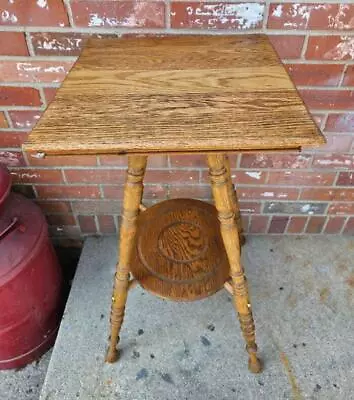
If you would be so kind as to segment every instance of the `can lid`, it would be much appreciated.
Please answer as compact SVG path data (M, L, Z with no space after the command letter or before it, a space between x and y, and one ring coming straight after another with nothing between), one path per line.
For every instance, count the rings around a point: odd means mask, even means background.
M6 167L0 165L0 206L3 204L9 194L11 185L11 179L10 174Z
M43 240L43 235L46 234L46 221L40 209L35 203L19 194L11 193L8 197L3 211L0 216L0 287L7 279L15 269L21 269L31 258Z

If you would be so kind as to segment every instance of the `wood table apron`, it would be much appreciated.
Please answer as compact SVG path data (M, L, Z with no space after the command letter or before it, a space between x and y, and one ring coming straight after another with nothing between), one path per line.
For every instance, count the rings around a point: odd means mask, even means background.
M156 294L178 300L191 300L211 294L220 289L230 274L231 284L225 284L232 294L249 356L249 368L253 373L261 370L255 339L255 329L244 270L240 262L240 247L244 240L237 197L232 183L227 152L300 150L303 146L318 146L326 142L310 116L266 35L179 36L155 38L103 39L90 39L44 115L31 133L23 148L26 152L35 152L34 157L57 155L113 155L128 154L128 168L125 185L119 247L119 260L115 277L112 301L110 342L106 360L113 363L118 357L117 345L123 320L128 291L136 283L129 278L132 271L142 286ZM215 207L196 200L169 200L147 209L142 205L143 183L148 154L206 154ZM144 243L152 240L154 245L147 249ZM151 271L151 264L155 264L158 270ZM143 222L146 229L139 229Z

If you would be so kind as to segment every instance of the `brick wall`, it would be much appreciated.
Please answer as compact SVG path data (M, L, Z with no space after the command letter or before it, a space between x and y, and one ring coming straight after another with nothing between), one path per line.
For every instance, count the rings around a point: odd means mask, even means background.
M267 33L293 79L312 114L327 138L328 144L319 149L298 154L245 154L232 156L232 175L238 187L245 230L253 234L267 233L282 234L354 233L354 5L336 1L309 2L231 1L166 1L14 0L0 0L0 162L11 166L15 189L35 198L47 215L54 236L75 239L87 234L110 234L115 232L121 203L125 158L113 156L88 156L39 159L21 153L20 146L40 117L81 50L84 37L95 34L134 34L193 33L222 34ZM146 182L146 202L176 197L189 196L205 199L211 198L204 158L197 156L155 156L150 159Z

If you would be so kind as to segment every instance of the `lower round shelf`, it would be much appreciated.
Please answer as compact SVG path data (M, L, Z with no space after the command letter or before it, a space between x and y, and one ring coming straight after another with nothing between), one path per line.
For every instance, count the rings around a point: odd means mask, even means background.
M222 240L215 207L207 203L191 199L175 199L165 201L150 207L139 215L136 243L131 266L131 272L143 288L158 296L179 301L189 301L207 297L222 288L229 275L229 266L225 249Z

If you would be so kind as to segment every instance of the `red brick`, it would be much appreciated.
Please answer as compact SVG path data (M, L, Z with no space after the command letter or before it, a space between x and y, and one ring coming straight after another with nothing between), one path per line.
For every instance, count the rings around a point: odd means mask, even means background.
M24 33L20 32L0 32L0 55L13 56L28 56L28 50L26 41Z
M261 28L263 20L264 8L264 4L258 3L227 3L179 2L173 2L171 5L171 24L172 28L183 29L195 28L202 29L219 29L248 30Z
M342 75L343 69L343 65L329 64L288 64L286 66L293 81L297 85L320 86L337 86L339 82Z
M294 234L303 232L308 219L308 217L296 216L291 216L287 227L287 233L294 233Z
M162 185L144 185L143 199L162 199L166 198L167 194L167 188ZM104 185L102 186L104 197L108 199L123 199L123 195L124 187L123 185Z
M18 87L0 86L0 106L41 106L41 102L38 90L33 88L27 87Z
M9 114L13 124L14 128L27 129L29 130L33 128L37 123L41 117L42 116L42 112L38 111L10 111Z
M318 172L306 171L279 171L275 172L269 172L269 179L267 183L277 185L288 185L319 186L323 186L332 185L335 177L335 173L329 172L324 173L319 171Z
M303 189L300 197L301 200L322 201L354 201L354 189L349 189L327 188L307 188Z
M242 153L241 165L240 163L241 168L250 168L254 169L261 168L273 168L280 169L285 168L289 169L304 168L308 168L311 164L312 159L310 155L301 154L279 153Z
M354 36L314 36L309 38L305 59L328 60L341 60L354 59Z
M122 209L122 202L113 200L106 200L92 201L86 200L84 201L72 201L72 206L75 213L90 214L94 215L103 214L120 214Z
M269 35L268 37L276 51L281 59L293 59L300 58L304 41L304 36L290 35Z
M289 3L285 4L279 3L270 4L268 21L267 25L269 29L306 29L308 25L309 20L312 6L311 4L295 4Z
M258 187L239 187L237 188L237 192L239 199L262 199L271 200L275 199L282 200L297 200L299 193L299 189L295 188L280 188L268 186Z
M58 26L62 27L68 25L68 17L62 0L39 1L37 0L18 0L11 2L7 0L0 0L0 8L1 12L0 25L25 26Z
M49 225L62 226L72 225L76 225L76 221L74 216L70 214L60 214L62 215L57 214L55 215L47 215L46 217L49 224Z
M233 181L236 185L236 186L240 184L263 184L266 182L267 176L268 173L264 171L252 171L254 170L246 171L239 171L231 170L231 176ZM202 174L201 179L203 183L209 183L210 181L208 173L208 171L202 171Z
M198 182L199 178L199 172L194 170L147 170L144 182L149 183L161 183L165 184L172 183L193 183Z
M284 233L285 230L289 220L289 217L287 216L273 216L268 230L268 233Z
M345 234L354 235L354 217L350 217L352 218L349 218L344 229L343 233Z
M318 155L314 156L313 167L317 168L334 169L354 169L354 155L350 154L324 154L322 155Z
M337 186L354 186L354 172L340 172L336 183Z
M100 198L100 191L98 186L82 186L54 185L48 186L36 186L37 193L39 198L55 198L62 199L66 198L71 199L91 199Z
M114 220L114 216L110 215L99 215L98 217L99 231L103 234L112 234L116 233L116 228Z
M97 165L97 161L96 156L92 155L64 156L48 156L44 158L38 158L36 153L27 153L27 157L29 165L36 166L93 166Z
M345 221L345 217L328 217L327 220L327 222L324 229L324 233L329 234L336 234L340 233L343 227Z
M97 228L95 218L94 216L79 215L78 218L79 223L82 233L95 233L97 232Z
M99 157L100 161L100 165L105 166L112 166L127 167L127 156L113 155L100 155Z
M336 135L331 134L327 134L325 135L327 143L318 147L315 148L311 151L320 152L324 152L341 153L350 152L352 143L354 138L350 135L346 135L342 134Z
M9 167L15 167L24 166L25 162L23 158L22 152L18 151L8 150L1 150L0 148L0 164L3 164Z
M14 183L52 183L56 184L63 183L63 179L62 174L60 170L38 169L27 169L23 168L21 169L15 169L11 170L12 179Z
M46 104L49 105L51 103L55 96L58 90L57 88L43 88L44 93L46 101Z
M266 233L269 221L269 217L268 216L260 215L251 215L250 221L249 232L250 233Z
M354 203L353 202L349 203L331 203L328 209L328 214L344 215L353 214L354 214Z
M195 155L173 155L169 156L171 165L173 167L188 167L203 168L207 168L207 164L205 155L201 155L197 154Z
M40 207L45 214L67 214L72 212L72 210L71 206L69 202L61 201L37 201L38 206Z
M345 72L344 79L342 85L343 86L354 86L354 67L353 65L349 65L346 70Z
M41 32L36 33L31 33L31 40L34 51L36 55L74 56L78 56L81 52L85 41L86 35L79 33L71 33L46 32L48 33Z
M26 132L0 132L0 147L20 147L28 137L28 133Z
M275 29L325 29L350 30L354 28L354 24L353 20L354 14L354 8L348 4L349 5L327 4L310 4L288 3L278 3L270 5L268 24L268 28Z
M354 107L354 91L350 90L309 90L301 89L300 94L307 107L313 109L334 109L352 110Z
M240 201L240 205L239 203L241 213L244 214L259 214L261 209L261 205L260 203L252 202L248 202Z
M75 26L101 28L115 28L119 27L126 28L163 28L165 24L165 9L163 1L92 1L74 0L70 2L73 15Z
M8 126L8 125L7 121L3 112L0 112L0 128L7 128Z
M349 4L317 4L313 5L308 26L309 29L319 29L342 30L350 30L354 28L354 7Z
M330 132L353 132L354 134L354 114L349 114L342 113L338 114L329 114L327 120L325 128L325 131Z
M179 186L175 185L172 185L169 190L169 197L172 198L191 198L204 199L208 199L208 200L212 198L211 188L210 185L183 185Z
M73 62L63 61L0 61L0 82L23 82L46 83L58 83L62 82L74 63Z
M318 216L310 216L309 219L306 229L306 233L314 234L318 234L321 233L326 220L326 217Z
M109 183L113 184L124 183L125 174L125 170L113 169L65 169L64 173L68 182L73 183L93 183L102 184Z

